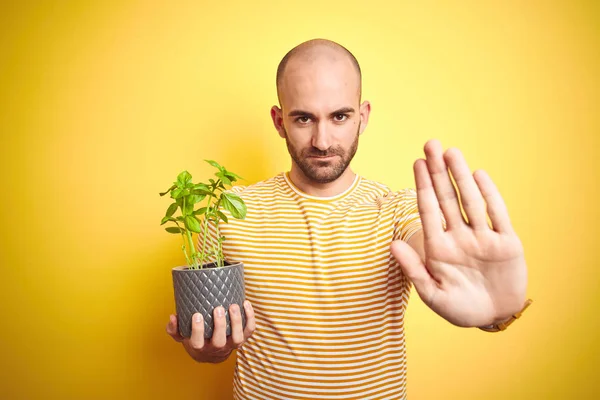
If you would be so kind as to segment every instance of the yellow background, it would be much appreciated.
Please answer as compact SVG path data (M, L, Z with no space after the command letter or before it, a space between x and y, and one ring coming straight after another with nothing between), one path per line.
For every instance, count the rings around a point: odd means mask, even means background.
M171 268L184 262L179 237L168 235L158 224L169 203L159 196L184 168L197 179L206 179L213 170L201 159L215 159L253 184L290 168L289 155L270 121L269 108L276 103L275 74L279 59L296 44L315 37L330 38L348 47L357 57L364 72L364 98L372 101L372 116L352 166L356 172L397 189L414 186L411 166L428 138L439 138L445 147L460 147L472 170L484 168L499 187L527 252L532 306L507 332L496 334L454 327L426 308L414 292L407 315L408 385L410 399L598 399L599 323L598 200L600 113L600 7L593 1L426 2L322 1L292 2L183 2L101 1L3 2L0 7L1 251L0 399L230 399L233 358L221 365L198 365L164 332L168 316L174 309Z

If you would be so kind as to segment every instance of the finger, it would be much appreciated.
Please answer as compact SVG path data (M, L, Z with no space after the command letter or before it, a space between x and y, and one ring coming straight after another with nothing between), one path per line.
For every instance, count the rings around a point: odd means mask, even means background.
M436 195L437 199L446 219L448 229L458 228L465 225L460 208L457 194L448 172L446 164L444 160L441 144L438 140L433 139L427 142L424 148L426 156L427 166Z
M417 194L417 204L425 238L429 239L444 232L444 228L442 222L440 207L432 184L431 178L427 169L426 161L422 159L418 159L413 165Z
M200 350L204 347L205 343L204 332L204 319L201 313L195 313L192 317L192 329L189 344L193 349Z
M243 344L244 340L241 315L240 308L238 304L232 304L229 308L229 312L231 324L231 339L232 343L235 348L239 348Z
M444 158L459 189L460 200L467 216L469 225L476 230L486 230L490 229L487 222L487 217L485 207L485 203L479 188L474 179L471 173L467 163L459 149L455 148L450 148L444 153Z
M177 318L176 316L171 314L169 318L169 322L166 327L167 332L172 338L178 342L180 342L184 339L179 333L178 329Z
M213 313L214 317L213 319L214 323L213 335L211 341L212 346L218 349L220 349L224 347L226 343L226 319L224 313L224 309L221 305L215 308Z
M255 314L253 308L248 300L244 300L244 307L246 318L246 325L244 329L244 336L245 340L252 336L256 328Z
M436 292L439 288L437 282L432 275L428 272L419 255L412 247L402 240L394 240L391 245L391 252L400 265L403 272L413 284L419 295L425 304L431 305Z
M487 212L490 218L494 231L501 233L513 233L514 231L511 223L506 205L499 191L494 183L487 173L483 170L479 170L474 173L475 181L487 205Z

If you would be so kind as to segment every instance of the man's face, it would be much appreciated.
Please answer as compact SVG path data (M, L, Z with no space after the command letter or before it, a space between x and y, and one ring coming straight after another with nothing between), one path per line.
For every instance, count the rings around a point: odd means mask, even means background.
M280 90L281 110L273 106L272 115L280 135L286 139L287 147L293 162L308 179L316 183L329 183L339 178L348 167L357 150L358 138L364 127L361 122L365 109L369 107L368 102L359 105L360 80L354 66L346 59L317 58L307 62L290 62L287 66Z
M340 177L349 165L357 150L359 138L359 131L355 130L352 142L347 149L340 145L332 146L328 149L323 151L311 145L306 145L302 148L297 148L291 141L287 132L285 138L288 151L292 159L307 178L317 183L328 183L334 181Z

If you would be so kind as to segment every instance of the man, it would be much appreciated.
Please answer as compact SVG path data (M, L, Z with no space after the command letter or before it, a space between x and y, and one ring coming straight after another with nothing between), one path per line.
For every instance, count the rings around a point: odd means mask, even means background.
M237 348L237 363L234 375L234 395L236 399L329 399L406 398L406 365L403 323L411 282L426 305L452 324L463 327L480 327L503 322L524 308L527 279L527 270L521 243L512 228L502 197L487 174L482 169L472 174L458 149L443 151L438 140L427 141L424 148L426 158L414 162L416 192L410 188L393 193L383 184L356 175L349 166L368 122L371 105L368 101L361 102L361 76L358 62L348 50L334 42L320 39L303 43L291 50L281 61L276 78L280 106L270 109L274 126L286 143L293 163L290 171L253 185L233 187L249 206L246 220L231 220L220 229L227 238L223 248L226 258L245 262L247 325L242 330L239 307L231 305L232 336L225 338L223 307L215 309L215 332L212 340L203 339L203 322L194 318L192 338L183 340L177 333L176 317L172 315L167 331L186 348L190 355L199 362L222 362ZM456 180L467 219L463 218L457 194L448 174L448 167Z

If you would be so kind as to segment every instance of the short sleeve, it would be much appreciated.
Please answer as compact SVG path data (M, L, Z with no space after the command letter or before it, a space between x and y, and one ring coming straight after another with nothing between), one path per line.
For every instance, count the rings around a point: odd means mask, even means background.
M248 187L245 185L235 185L237 186L233 186L226 192L231 192L239 195L240 193L244 192L244 190Z
M394 216L395 220L394 234L393 239L408 242L413 235L422 229L422 223L418 208L417 193L415 189L407 188L396 193L397 197L397 202ZM446 221L440 209L440 212L443 228L446 229Z

